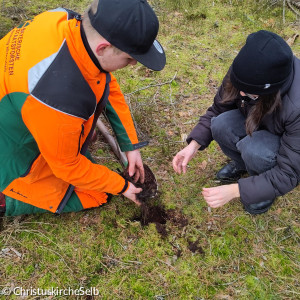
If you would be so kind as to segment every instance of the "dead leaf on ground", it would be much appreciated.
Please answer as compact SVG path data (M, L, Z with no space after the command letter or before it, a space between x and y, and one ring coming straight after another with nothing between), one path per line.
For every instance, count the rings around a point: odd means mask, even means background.
M182 13L178 12L174 12L174 16L177 17L181 17L182 15Z
M204 160L203 162L202 160L202 164L201 162L199 167L203 170L205 170L207 166L207 164L208 164L206 160Z
M181 134L181 141L186 141L187 137L187 134L183 133L185 134Z
M276 22L275 23L275 19L271 18L266 20L264 21L266 22L264 22L266 26L274 28L272 27L274 27Z
M216 299L221 300L231 300L234 298L232 296L223 294L218 294L217 296L216 294Z
M15 249L11 247L6 247L8 248L4 248L0 250L0 257L9 258L20 260L22 258L22 254Z

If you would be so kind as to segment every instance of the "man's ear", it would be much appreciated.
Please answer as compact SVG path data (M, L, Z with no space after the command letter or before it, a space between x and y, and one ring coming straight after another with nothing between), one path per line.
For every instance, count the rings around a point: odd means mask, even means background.
M111 44L109 42L105 41L106 42L102 42L98 44L96 48L96 52L98 56L103 56L104 52L107 47L111 46Z

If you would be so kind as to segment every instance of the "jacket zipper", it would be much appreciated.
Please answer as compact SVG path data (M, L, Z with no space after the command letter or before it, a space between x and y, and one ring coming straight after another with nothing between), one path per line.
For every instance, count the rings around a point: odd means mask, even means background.
M79 138L78 148L77 157L79 153L81 149L80 150L81 139L84 135L84 126L82 123L81 128L82 126L81 132Z

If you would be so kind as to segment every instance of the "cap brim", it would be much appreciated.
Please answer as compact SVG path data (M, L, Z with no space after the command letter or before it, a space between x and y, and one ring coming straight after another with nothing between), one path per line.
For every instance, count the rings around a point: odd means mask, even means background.
M143 54L133 54L129 53L131 56L146 67L155 71L159 71L163 69L166 63L166 58L165 53L160 43L156 40L155 40L153 44L147 52Z

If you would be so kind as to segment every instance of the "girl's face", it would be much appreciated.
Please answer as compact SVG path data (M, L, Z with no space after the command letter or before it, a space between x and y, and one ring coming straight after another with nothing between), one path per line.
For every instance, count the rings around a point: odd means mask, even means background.
M246 96L252 100L254 100L254 101L258 99L259 95L257 95L245 93L241 91L240 92L241 97L242 96Z

